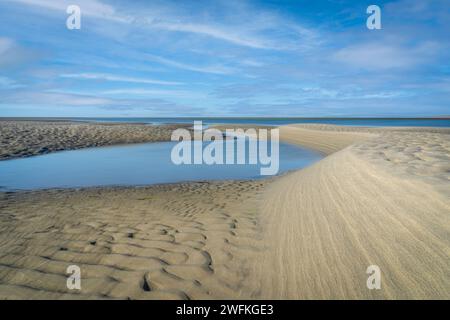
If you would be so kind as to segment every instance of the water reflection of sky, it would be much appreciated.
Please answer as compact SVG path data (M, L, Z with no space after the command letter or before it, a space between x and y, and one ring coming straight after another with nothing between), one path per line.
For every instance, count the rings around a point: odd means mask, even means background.
M101 186L110 185L139 185L180 182L185 181L238 179L253 179L264 178L260 174L260 165L222 165L176 165L172 163L170 156L175 142L152 143L105 147L83 149L79 150L58 152L46 155L4 161L0 161L0 186L1 190L56 188ZM280 168L278 174L291 170L304 167L320 159L320 155L312 151L287 144L280 143L279 147L280 161Z

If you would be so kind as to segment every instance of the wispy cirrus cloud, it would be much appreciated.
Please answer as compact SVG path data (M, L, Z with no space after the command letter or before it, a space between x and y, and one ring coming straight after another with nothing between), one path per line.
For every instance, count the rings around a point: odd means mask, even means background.
M439 113L449 104L450 42L446 33L450 21L447 0L391 0L381 3L383 30L368 30L365 25L366 13L364 5L350 0L318 2L313 4L306 0L282 2L245 0L187 1L154 0L149 1L103 0L2 0L0 4L0 19L3 23L0 41L0 102L12 112L16 106L39 104L49 106L44 110L64 110L64 106L73 106L71 110L90 105L96 110L129 110L135 114L142 110L157 112L157 108L172 108L183 115L202 110L211 115L223 112L235 115L368 115L395 114L397 104L404 114ZM82 29L70 31L65 27L66 7L70 4L79 4L82 10Z
M38 108L42 107L59 109L64 107L68 110L72 110L73 114L80 114L80 109L88 110L102 114L102 112L111 112L124 115L129 111L143 115L148 111L157 116L172 116L179 113L200 115L204 113L205 109L201 107L183 105L166 99L158 98L135 99L129 98L113 98L99 97L98 95L67 92L58 92L46 91L42 92L30 91L16 90L0 96L0 109L7 107L12 103L21 110L22 105L26 107L32 106ZM66 114L56 111L54 116L63 116Z
M113 100L96 96L58 92L47 92L25 91L19 90L21 91L15 91L5 95L0 98L0 104L9 104L9 103L30 105L31 104L61 106L99 106L113 103Z
M200 99L205 98L207 95L203 93L196 92L192 90L168 90L158 89L136 88L131 88L127 89L120 89L106 90L99 92L103 95L110 95L114 96L119 95L119 96L126 95L131 95L139 97L146 97L161 96L171 98L177 97L177 98Z
M0 56L7 52L8 50L12 48L14 44L13 40L8 38L2 37L0 37Z
M255 37L247 36L240 34L237 32L231 32L225 28L206 24L181 23L156 21L148 20L148 26L152 28L178 32L191 33L206 36L225 41L242 46L259 49L273 49L276 48L266 40Z
M180 85L184 83L173 81L166 81L153 79L132 77L116 75L111 74L95 73L79 73L77 74L61 74L60 77L65 78L75 79L90 80L98 80L118 82L125 82L146 84L169 85Z
M21 46L14 40L10 38L6 37L0 37L0 67L6 69L15 67L23 65L31 61L35 61L40 57L40 53L39 53L34 50L27 49Z
M146 53L145 57L152 61L154 61L162 64L180 69L197 72L224 75L235 73L237 70L234 68L218 64L215 65L199 66L194 65L180 62L170 59L159 56L147 54Z
M119 14L113 6L97 0L76 0L78 1L67 0L4 0L7 2L14 2L18 3L32 7L36 7L54 11L65 12L69 5L78 5L82 10L82 14L89 17L99 18L124 23L132 21L130 18L123 15Z
M75 3L70 0L4 0L8 2L17 2L31 7L43 8L51 11L64 12L69 5L76 4L82 9L83 16L102 19L121 24L122 29L127 26L155 31L159 30L170 32L183 33L211 38L235 45L256 49L289 50L309 47L314 43L319 41L320 37L317 31L297 22L291 21L272 12L262 10L243 1L239 3L232 1L233 5L223 5L220 1L216 3L218 11L225 10L224 14L234 18L228 23L219 23L215 20L205 19L205 15L193 15L191 10L184 12L176 3L172 2L162 3L163 2L150 3L150 9L141 14L135 12L131 13L123 6L119 8L98 0L79 0ZM234 26L239 22L239 27ZM272 32L275 36L269 36ZM279 40L280 36L284 38Z
M3 89L14 89L19 88L24 86L11 79L7 77L0 76L0 90Z
M426 42L413 46L403 46L380 42L373 42L354 45L340 49L332 56L336 61L344 63L349 66L371 70L379 70L415 67L415 66L426 62L432 59L435 54L439 51L440 45L435 42Z

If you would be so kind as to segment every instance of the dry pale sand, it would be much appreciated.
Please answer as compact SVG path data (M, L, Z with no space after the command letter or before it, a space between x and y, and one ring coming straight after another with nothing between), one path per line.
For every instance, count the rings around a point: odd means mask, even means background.
M73 190L56 190L0 194L0 298L134 298L143 299L260 298L317 299L402 298L450 298L450 183L450 131L446 129L393 128L389 129L354 128L322 125L293 125L279 128L282 139L319 150L328 156L310 167L271 180L259 181L235 181L175 184L140 188L100 188ZM82 272L82 291L71 291L66 288L66 267L71 264L80 265ZM368 290L366 268L371 264L379 265L382 275L382 290Z
M316 148L330 155L312 166L281 178L267 187L263 201L261 222L268 252L254 268L255 279L261 279L261 298L312 299L370 299L374 298L411 299L450 298L450 136L448 130L407 129L395 130L345 128L326 126L288 126L281 129L281 135L289 141ZM381 268L382 290L368 290L366 286L366 268L370 265L377 265Z
M161 141L165 141L170 140L171 134L174 129L180 127L187 127L182 125L165 125L153 126L142 124L93 123L62 121L43 121L29 120L25 121L11 120L0 120L0 160L43 154L63 150L68 150L100 146L133 143Z

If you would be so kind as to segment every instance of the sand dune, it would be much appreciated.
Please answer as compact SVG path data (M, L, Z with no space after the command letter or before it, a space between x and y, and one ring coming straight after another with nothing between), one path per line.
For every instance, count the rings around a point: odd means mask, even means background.
M281 139L319 150L328 156L310 167L270 180L172 184L141 188L100 188L9 193L0 193L0 298L165 299L239 298L346 299L450 298L450 183L450 129L416 128L357 128L321 125L294 125L280 127ZM82 291L69 291L66 287L66 267L71 264L80 265L82 272ZM366 268L372 264L380 266L382 278L381 290L368 290Z

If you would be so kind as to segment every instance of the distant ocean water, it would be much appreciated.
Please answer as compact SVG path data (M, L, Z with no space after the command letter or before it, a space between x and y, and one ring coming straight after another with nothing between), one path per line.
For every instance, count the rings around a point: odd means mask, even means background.
M436 127L450 127L450 119L414 118L218 118L203 117L187 118L159 118L137 117L133 118L117 117L106 118L97 117L93 118L71 118L71 120L82 121L107 122L136 123L158 124L173 123L185 123L192 124L194 120L202 120L204 125L221 124L230 124L228 123L239 124L272 125L276 126L297 123L315 123L339 125L354 126L367 126L372 127L395 126Z

